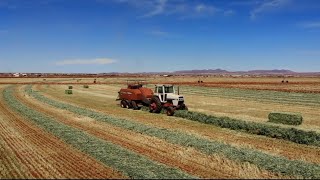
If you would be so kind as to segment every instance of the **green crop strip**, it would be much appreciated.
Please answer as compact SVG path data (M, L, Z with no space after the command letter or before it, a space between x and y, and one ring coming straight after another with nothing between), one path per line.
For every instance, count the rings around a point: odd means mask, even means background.
M293 93L273 91L259 90L253 90L226 88L203 87L199 87L181 86L180 91L181 93L188 94L204 96L213 97L222 97L236 99L245 99L259 101L275 103L279 103L292 104L317 107L320 105L320 94L304 93Z
M221 154L232 160L240 162L246 162L254 164L261 168L268 170L275 173L280 173L284 175L307 178L320 178L320 166L318 165L296 160L290 160L284 157L274 156L256 150L241 148L237 148L227 144L198 137L193 135L161 128L146 125L126 119L117 118L87 109L56 101L43 96L39 92L32 91L31 86L27 86L26 91L27 93L40 101L48 104L54 107L67 110L76 114L87 116L96 120L110 124L119 127L162 139L163 139L171 143L194 148L208 155L215 154Z
M218 117L198 112L180 110L175 112L174 116L190 120L212 125L219 127L226 128L252 134L260 135L273 138L282 139L300 144L312 145L316 146L320 146L320 135L313 131L305 131L294 128L285 128L273 125L264 124L260 123L246 121L238 119L234 119L227 117ZM142 107L142 111L149 111L149 107ZM163 109L160 113L166 113Z
M309 145L320 146L320 136L318 133L311 131L307 131L299 130L295 128L285 128L277 126L259 123L246 121L237 119L233 119L228 117L218 117L211 115L204 114L199 112L185 111L180 110L175 112L174 116L183 118L208 124L214 125L219 127L242 131L247 133L259 135L286 140L301 144L305 144Z
M58 122L51 118L43 114L28 107L20 102L13 96L13 92L11 88L6 88L3 93L4 98L8 105L16 111L39 126L67 143L107 165L120 171L125 175L132 178L181 178L195 178L178 169L169 167L165 165L151 160L146 157L133 152L122 147L100 139L79 130Z

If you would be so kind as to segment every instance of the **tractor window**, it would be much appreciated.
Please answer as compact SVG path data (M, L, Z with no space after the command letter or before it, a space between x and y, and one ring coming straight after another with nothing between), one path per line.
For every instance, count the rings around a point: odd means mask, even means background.
M163 87L161 86L159 87L158 88L158 93L163 93Z
M170 87L165 87L165 92L168 93L174 93L174 89L173 86L168 86Z

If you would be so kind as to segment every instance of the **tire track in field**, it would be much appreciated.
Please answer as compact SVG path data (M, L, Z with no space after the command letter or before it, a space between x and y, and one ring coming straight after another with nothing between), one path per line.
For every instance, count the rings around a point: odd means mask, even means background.
M33 178L123 178L123 176L113 170L101 164L80 152L66 145L66 144L49 134L44 132L39 128L25 121L20 117L16 115L8 109L1 98L0 101L0 105L1 113L4 114L6 121L1 121L1 126L0 137L6 145L26 168Z
M24 178L24 179L28 178L32 178L31 174L26 171L25 167L22 166L16 157L9 148L5 145L3 141L0 141L0 179L5 179L16 178L16 179L20 178ZM3 121L2 118L1 121Z
M43 95L61 102L66 102L75 106L79 106L93 109L100 112L108 114L112 114L118 117L131 119L145 124L163 128L171 129L186 132L190 132L206 138L216 140L234 145L240 147L244 146L253 149L258 149L273 155L280 155L286 157L291 160L301 160L313 163L320 164L320 148L288 142L287 141L258 136L244 134L240 132L231 131L207 125L178 118L168 118L167 116L157 115L155 119L155 114L148 114L140 112L134 112L130 111L128 115L122 113L129 110L118 108L120 107L107 109L101 99L97 99L93 97L88 97L83 96L70 99L62 97L56 93L47 91L42 93ZM40 90L44 87L37 86L36 90ZM94 103L88 103L89 98L91 102L94 101Z
M214 177L219 178L236 178L240 177L245 178L252 177L261 178L280 177L266 171L261 171L253 165L247 166L249 165L244 166L243 164L233 162L225 158L221 158L217 156L211 156L205 155L190 148L186 148L171 144L159 139L130 131L93 120L89 118L82 119L76 118L74 114L67 111L57 109L32 99L22 96L21 91L19 93L15 93L16 97L22 102L32 108L52 117L65 124L82 130L99 138L107 140L147 156L152 159L171 166L175 166L189 173L205 178L210 178Z

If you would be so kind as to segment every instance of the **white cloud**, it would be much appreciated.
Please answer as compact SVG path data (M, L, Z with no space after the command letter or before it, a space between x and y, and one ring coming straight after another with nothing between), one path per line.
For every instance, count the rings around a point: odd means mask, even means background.
M59 66L68 65L95 65L93 64L99 65L103 65L115 63L118 61L112 59L106 58L98 58L96 59L79 59L69 60L65 60L57 62L56 61L56 65L61 65Z
M145 32L147 34L155 37L162 38L178 39L184 36L180 35L182 34L177 34L165 31L158 29L153 29L153 30Z
M203 18L212 16L218 13L224 12L222 10L215 7L211 5L203 4L196 4L194 5L190 5L186 6L183 12L179 14L181 15L179 19L183 19L196 18Z
M158 0L158 1L155 6L153 10L142 16L143 17L150 17L164 13L166 4L167 2L167 0Z
M158 30L154 30L149 33L156 36L161 36L162 37L170 35L169 34L169 33L164 31Z
M245 0L241 1L237 0L236 1L232 1L229 5L234 6L250 6L259 4L259 1L257 0Z
M304 28L320 28L320 21L315 21L313 22L309 22L301 23L300 26Z
M166 15L164 16L175 15L179 17L177 18L183 19L193 17L205 17L210 16L216 13L217 12L222 12L223 14L223 11L219 9L214 6L204 3L200 3L196 1L178 0L113 0L113 2L124 4L126 4L140 10L140 11L144 12L143 15L137 17L142 18L150 18L155 16Z
M57 0L44 0L38 1L32 0L26 1L28 0L22 1L24 0L0 0L0 9L3 8L5 8L9 10L15 10L23 8L32 8L36 6L39 7L45 6L53 2Z
M256 19L256 18L258 15L263 13L272 11L277 10L289 4L291 0L267 0L265 1L261 1L263 2L256 7L250 12L250 17L252 20Z
M298 54L308 56L320 56L320 50L301 50L303 51L298 51Z
M212 6L207 5L203 4L199 4L197 5L196 5L194 9L195 9L195 12L200 13L212 13L216 11L218 11L218 9Z
M206 10L206 6L202 4L198 4L198 6L197 4L195 8L196 12L201 12Z
M226 10L223 12L224 16L232 16L236 13L232 10Z

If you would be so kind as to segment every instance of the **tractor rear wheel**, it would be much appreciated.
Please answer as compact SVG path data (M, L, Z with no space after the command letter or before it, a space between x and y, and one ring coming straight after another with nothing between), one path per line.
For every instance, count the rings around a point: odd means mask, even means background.
M155 96L151 98L150 103L150 107L149 105L150 112L156 113L160 113L162 109L162 105L160 99L157 97Z
M127 102L125 100L121 100L120 105L122 108L127 108Z
M167 116L173 116L174 114L174 109L172 107L168 107L166 111Z
M126 99L127 107L125 107L129 109L132 108L132 104L131 101L127 100Z
M138 110L139 108L136 102L135 101L131 101L131 103L133 110Z

